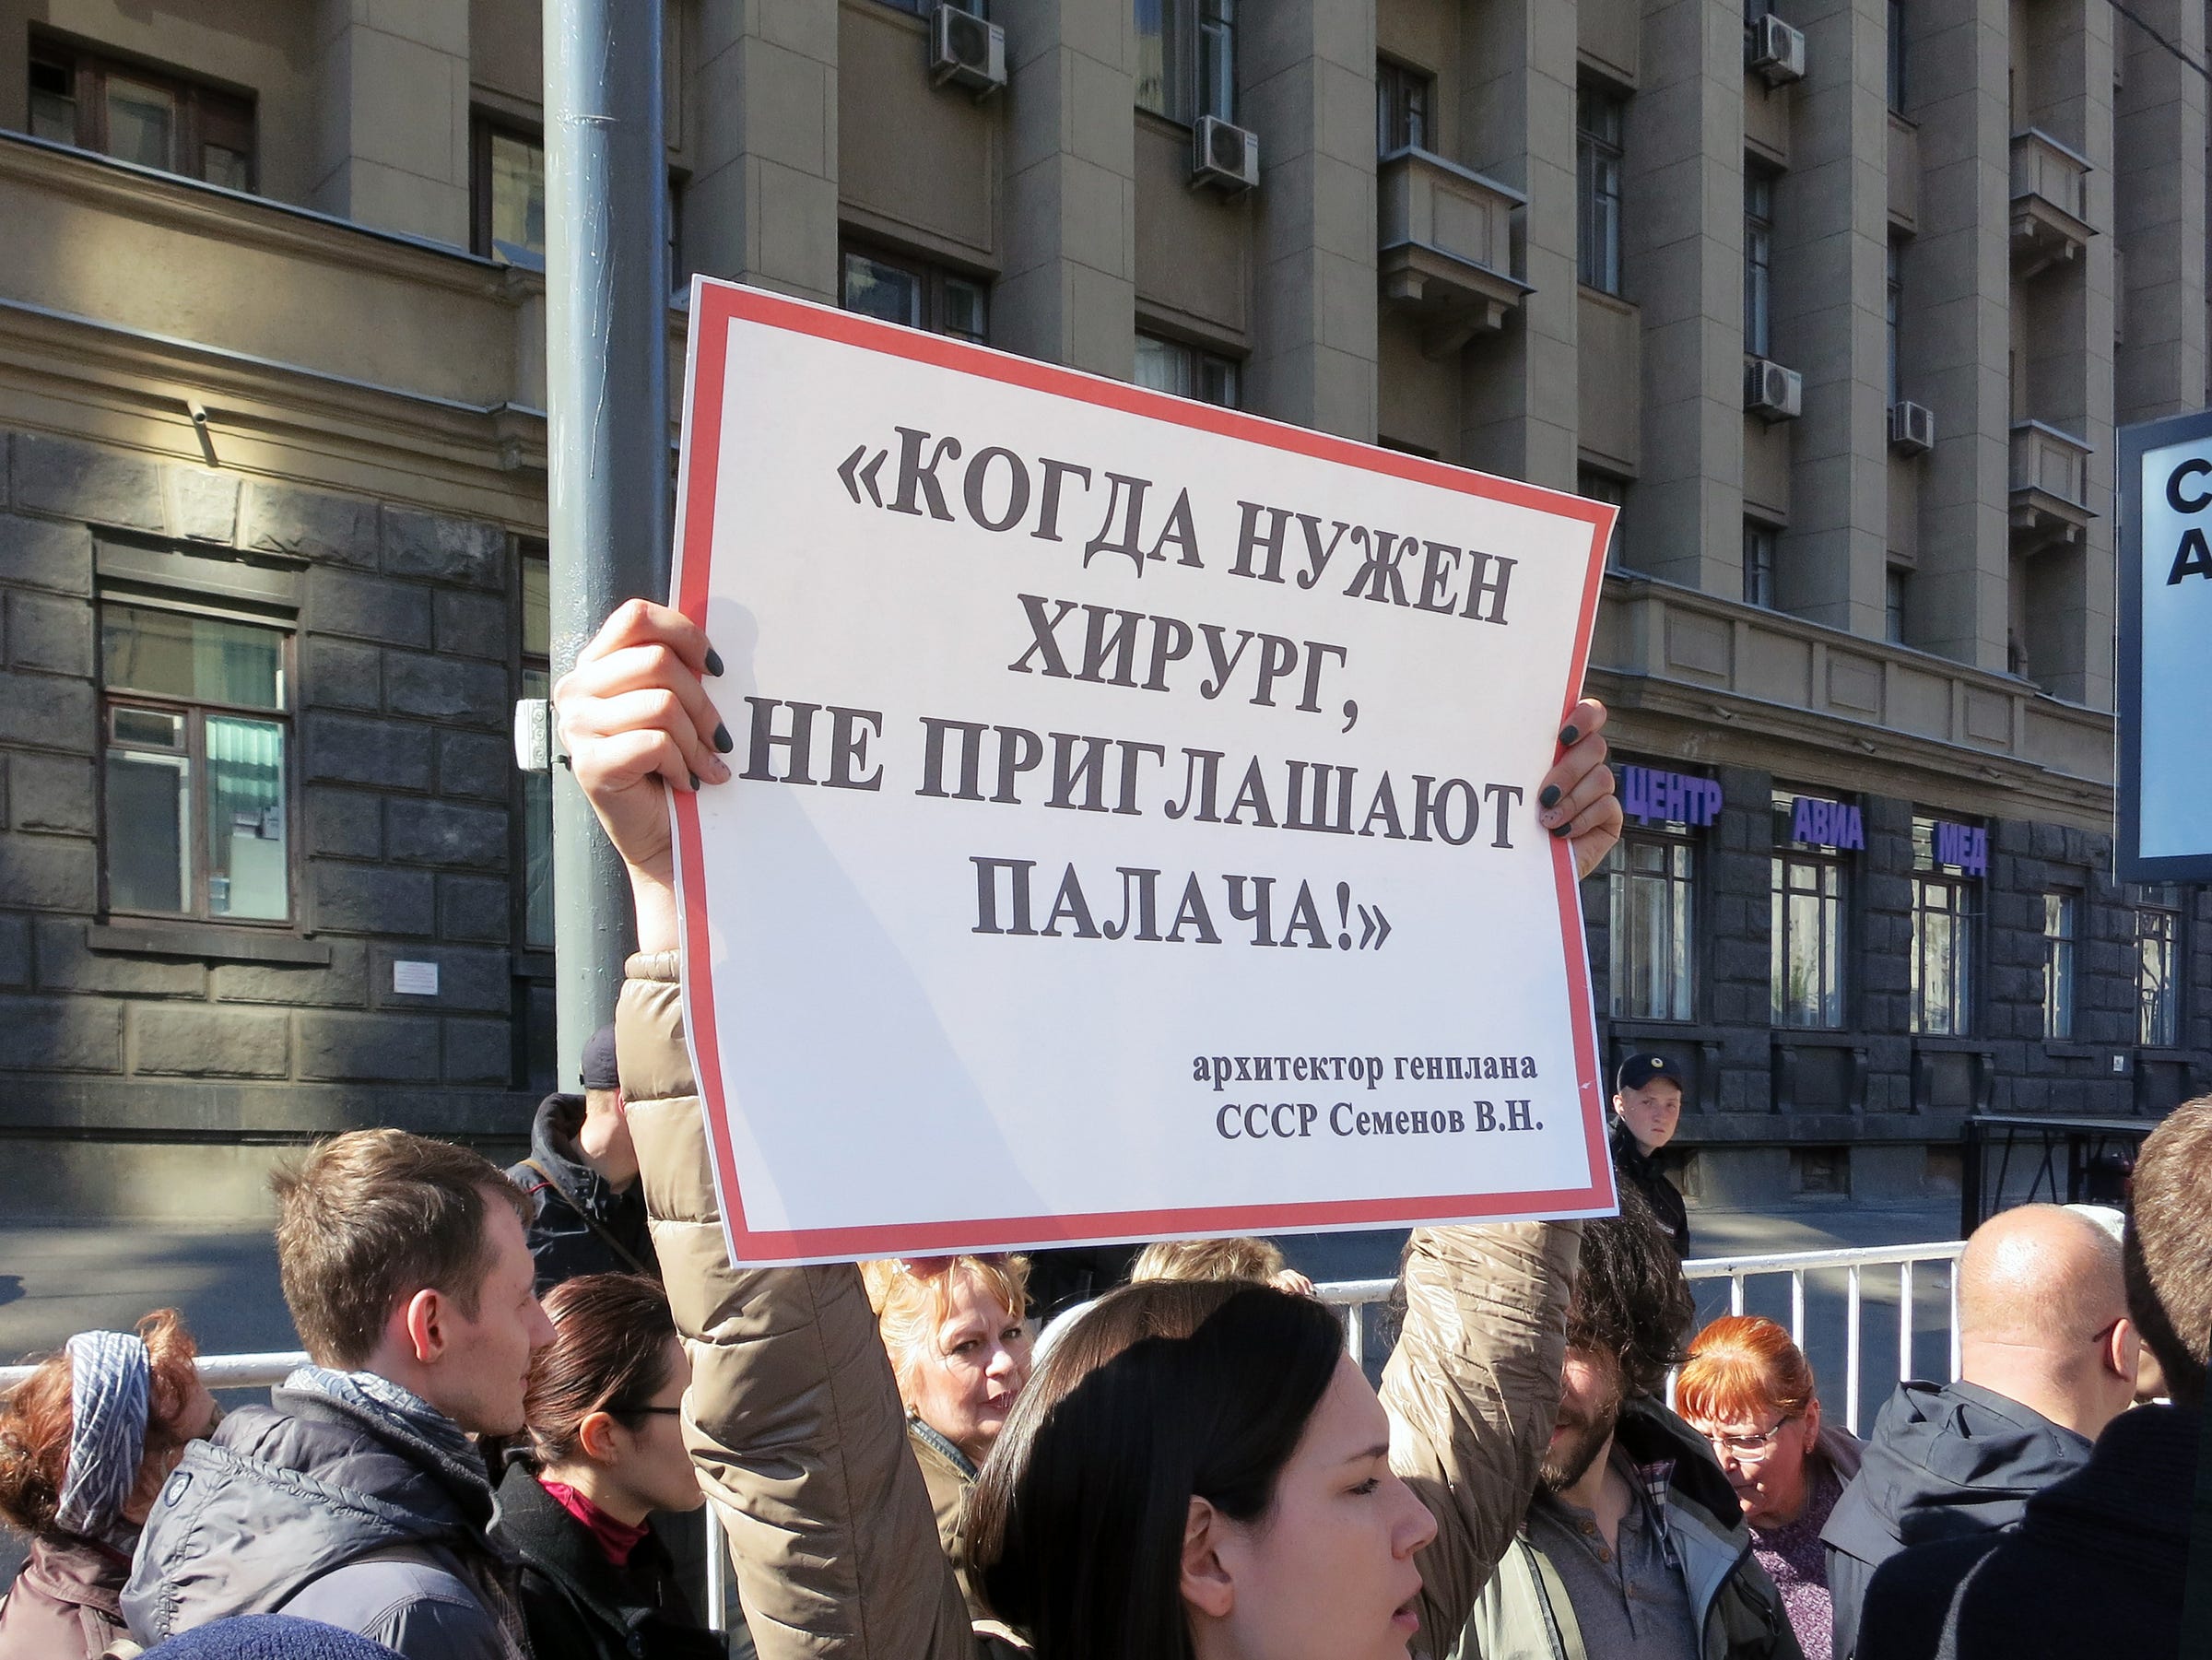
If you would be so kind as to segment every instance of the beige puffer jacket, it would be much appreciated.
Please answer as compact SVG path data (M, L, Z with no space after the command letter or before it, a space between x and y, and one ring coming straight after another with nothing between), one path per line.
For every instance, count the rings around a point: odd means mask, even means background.
M726 1254L697 1090L682 1038L676 955L633 957L618 1013L619 1066L656 1247L673 1309L694 1363L688 1440L730 1536L741 1595L761 1660L974 1660L1015 1652L1003 1639L976 1632L944 1553L924 1478L909 1447L901 1403L857 1269L850 1264L780 1269L736 1269ZM1407 1269L1408 1313L1381 1392L1392 1423L1393 1462L1438 1517L1439 1538L1423 1555L1423 1631L1415 1654L1446 1654L1518 1525L1554 1419L1579 1225L1527 1225L1418 1230Z

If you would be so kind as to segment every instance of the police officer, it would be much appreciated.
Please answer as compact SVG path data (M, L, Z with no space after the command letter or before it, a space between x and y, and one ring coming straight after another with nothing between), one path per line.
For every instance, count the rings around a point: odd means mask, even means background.
M1678 1254L1687 1258L1689 1242L1686 1206L1680 1193L1661 1170L1656 1156L1677 1134L1686 1088L1683 1074L1672 1060L1656 1053L1640 1052L1624 1061L1618 1069L1613 1104L1616 1116L1609 1142L1618 1176L1641 1191L1672 1237Z

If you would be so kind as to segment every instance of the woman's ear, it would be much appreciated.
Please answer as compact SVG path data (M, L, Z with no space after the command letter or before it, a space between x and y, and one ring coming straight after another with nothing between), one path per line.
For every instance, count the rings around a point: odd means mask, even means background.
M1808 1403L1804 1416L1806 1427L1807 1446L1818 1441L1821 1425L1821 1413L1819 1401L1816 1397Z
M1194 1496L1190 1501L1181 1560L1181 1592L1182 1598L1195 1612L1218 1619L1228 1618L1234 1610L1235 1592L1232 1576L1220 1556L1221 1533L1225 1518L1205 1499Z
M616 1420L603 1410L587 1414L578 1424L575 1433L577 1450L594 1463L607 1464L615 1461L618 1452L615 1437Z

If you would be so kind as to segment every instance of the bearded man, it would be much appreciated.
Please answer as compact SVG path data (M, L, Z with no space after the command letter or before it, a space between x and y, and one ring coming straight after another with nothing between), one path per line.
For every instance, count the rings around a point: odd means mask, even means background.
M1455 1652L1460 1660L1803 1660L1779 1594L1756 1560L1738 1498L1700 1435L1662 1404L1666 1371L1678 1360L1695 1310L1671 1238L1636 1191L1623 1184L1619 1217L1588 1222L1570 1315L1560 1404L1538 1482L1517 1537L1488 1585Z

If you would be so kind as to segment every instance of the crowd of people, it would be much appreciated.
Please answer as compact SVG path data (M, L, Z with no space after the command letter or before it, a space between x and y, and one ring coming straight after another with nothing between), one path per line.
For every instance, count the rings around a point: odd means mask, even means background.
M283 1293L309 1360L260 1404L218 1413L176 1313L75 1337L0 1403L0 1513L31 1546L0 1615L0 1660L274 1655L463 1660L686 1660L725 1651L701 1622L666 1542L706 1503L724 1519L749 1639L764 1660L1893 1660L2024 1653L2176 1654L2212 1302L2212 1099L2180 1106L2144 1144L2125 1222L2044 1205L2002 1212L1971 1239L1958 1268L1961 1376L1900 1384L1863 1445L1824 1417L1814 1371L1786 1330L1747 1315L1693 1329L1685 1212L1654 1161L1680 1113L1680 1080L1659 1055L1631 1059L1616 1080L1621 1211L1598 1221L1416 1229L1402 1257L1380 1388L1348 1357L1340 1322L1265 1241L1164 1242L1110 1289L1088 1268L1068 1308L1039 1306L1029 1262L1006 1254L748 1269L728 1260L681 1023L665 791L722 783L705 639L676 614L635 604L602 630L558 697L569 760L630 872L640 936L614 1028L588 1048L582 1093L545 1103L526 1161L505 1172L472 1151L385 1128L336 1136L285 1167L275 1183ZM1537 799L1586 874L1618 833L1597 705L1577 707Z

